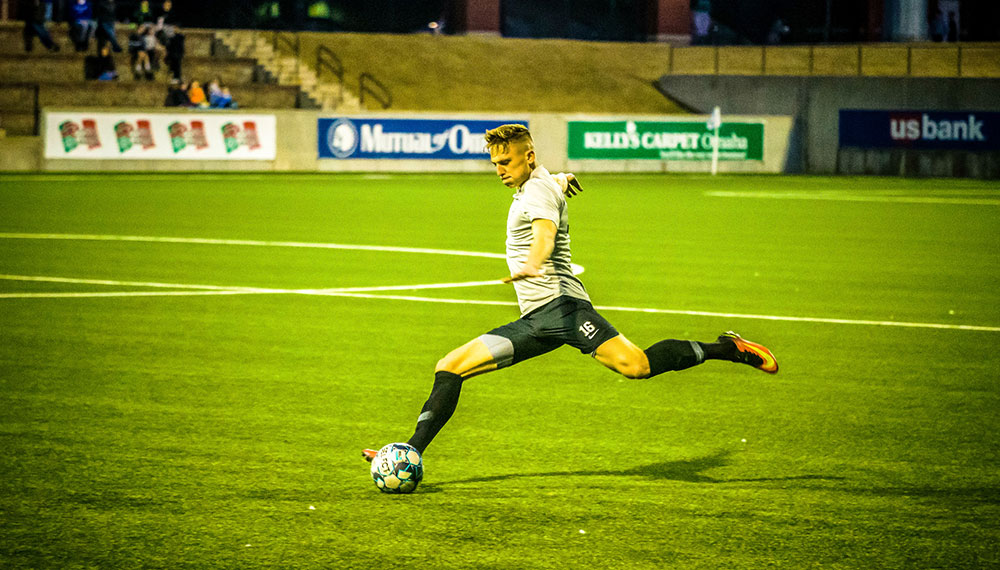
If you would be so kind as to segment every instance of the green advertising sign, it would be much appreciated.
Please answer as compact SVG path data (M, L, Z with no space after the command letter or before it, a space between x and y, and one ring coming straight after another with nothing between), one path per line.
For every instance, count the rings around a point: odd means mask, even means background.
M571 121L568 125L568 159L610 159L615 160L638 159L665 160L711 160L714 132L708 129L705 122ZM764 123L723 122L719 130L719 160L763 160L764 134Z

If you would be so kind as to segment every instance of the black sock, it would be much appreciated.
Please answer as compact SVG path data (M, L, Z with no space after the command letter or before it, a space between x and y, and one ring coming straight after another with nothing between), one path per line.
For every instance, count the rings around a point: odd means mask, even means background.
M712 360L710 359L721 360L734 361L736 354L736 346L734 342L727 341L712 343L698 343L704 352L705 360Z
M451 417L457 406L463 380L459 375L444 371L437 371L435 375L435 381L430 395L424 405L418 418L415 431L408 443L422 453L444 425Z
M649 361L650 371L649 378L665 372L682 370L702 363L707 356L701 344L693 341L668 339L658 342L644 351Z

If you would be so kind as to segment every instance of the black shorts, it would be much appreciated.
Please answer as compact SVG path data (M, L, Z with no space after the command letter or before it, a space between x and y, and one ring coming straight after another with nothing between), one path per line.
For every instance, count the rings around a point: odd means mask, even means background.
M534 310L515 321L494 329L480 337L490 349L498 367L505 367L551 351L563 345L570 345L585 354L593 354L601 344L617 336L618 332L609 322L596 311L590 302L570 296L562 296Z

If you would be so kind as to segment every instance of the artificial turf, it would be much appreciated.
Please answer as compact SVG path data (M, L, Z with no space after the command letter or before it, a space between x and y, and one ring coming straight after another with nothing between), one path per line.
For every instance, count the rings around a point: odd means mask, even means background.
M485 175L155 175L0 175L0 567L7 568L657 568L979 568L1000 566L1000 357L994 347L1000 338L1000 189L995 182L767 176L580 175L586 191L569 202L574 255L595 304L618 329L642 347L667 337L709 340L729 328L772 348L782 368L777 376L718 361L645 381L624 380L569 348L466 382L456 415L425 453L426 479L412 496L384 496L373 485L359 449L407 439L431 384L434 363L450 349L517 316L512 289L501 284L437 289L416 286L497 279L507 273L503 259L397 251L331 249L322 243L502 253L509 190ZM325 288L416 287L359 293L365 297L321 294Z

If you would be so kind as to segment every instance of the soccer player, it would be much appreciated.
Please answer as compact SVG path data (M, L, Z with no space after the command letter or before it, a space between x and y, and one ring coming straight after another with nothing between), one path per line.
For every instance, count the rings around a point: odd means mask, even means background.
M502 282L514 284L521 315L519 319L494 329L453 350L437 363L432 390L418 417L415 432L408 442L422 454L456 409L463 382L471 377L509 366L551 351L563 345L569 345L592 357L601 364L629 378L650 378L666 372L686 369L708 360L722 360L745 364L772 374L778 371L777 359L765 346L745 340L733 332L725 332L712 343L667 339L642 350L621 334L595 310L582 283L572 272L566 198L583 189L572 174L551 174L538 162L530 133L524 125L510 124L486 131L486 141L492 162L503 185L515 190L507 221L506 257L510 273ZM365 449L362 453L370 462L376 451Z

